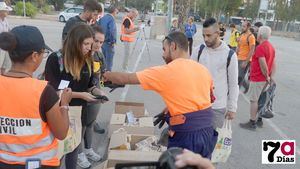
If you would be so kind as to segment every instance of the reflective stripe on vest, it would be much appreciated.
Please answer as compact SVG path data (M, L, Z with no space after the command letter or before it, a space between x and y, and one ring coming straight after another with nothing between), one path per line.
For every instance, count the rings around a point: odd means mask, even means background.
M124 41L129 42L133 42L135 39L135 32L129 33L130 34L125 33L126 28L125 27L123 24L126 19L128 19L130 21L130 25L129 29L134 29L135 27L135 26L131 19L127 16L125 16L122 22L121 31L121 40Z
M0 150L9 152L14 153L20 153L31 149L43 147L51 145L55 138L52 134L44 138L38 142L33 144L10 144L0 143Z
M16 156L3 153L0 153L0 160L11 161L17 162L18 163L25 164L26 160L31 159L39 159L41 160L43 165L45 165L45 164L43 161L48 160L50 160L56 157L58 151L56 150L58 149L53 149L46 152L42 152L31 156ZM46 166L47 164L46 162Z
M58 143L51 132L48 124L41 119L40 110L40 99L44 90L47 85L47 82L31 78L16 78L1 76L0 74L0 103L5 106L0 106L0 161L9 164L20 164L24 166L26 159L37 158L41 159L41 164L48 166L59 166L60 160L55 156L57 155Z

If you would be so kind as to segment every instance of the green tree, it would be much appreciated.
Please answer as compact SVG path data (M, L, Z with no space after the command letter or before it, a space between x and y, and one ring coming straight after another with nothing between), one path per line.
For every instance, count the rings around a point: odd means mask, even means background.
M154 4L155 0L128 0L126 1L127 7L132 7L137 9L138 10L144 11L145 10L151 10L152 4L153 2Z
M48 0L48 3L54 6L54 9L57 11L59 11L64 8L64 1L62 0Z
M188 21L187 20L189 14L190 8L190 0L174 0L174 3L175 9L174 13L178 15L178 25L181 31L182 30L183 32L184 28L184 24Z
M245 8L242 14L243 14L243 16L247 18L251 18L252 20L253 21L257 16L260 4L260 0L247 0L245 4L244 3Z
M38 10L31 2L27 2L25 3L26 11L26 16L33 17L37 14ZM20 1L16 3L14 10L16 14L22 16L24 12L23 9L23 3L24 2Z

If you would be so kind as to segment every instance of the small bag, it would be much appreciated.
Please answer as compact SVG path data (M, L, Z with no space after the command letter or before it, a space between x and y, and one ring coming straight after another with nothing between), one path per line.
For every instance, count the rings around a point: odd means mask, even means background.
M272 118L274 117L273 106L273 99L275 95L275 92L276 86L275 82L270 82L272 83L266 83L266 84L263 89L261 94L260 95L258 102L258 116L264 118Z
M231 153L232 145L232 133L231 124L231 120L225 119L224 123L222 128L218 128L216 129L218 133L218 138L214 151L213 151L211 160L213 163L226 162L229 157Z
M68 133L65 139L63 140L57 141L59 142L58 149L58 158L60 158L64 155L71 152L76 148L78 147L81 142L82 137L81 135L82 131L81 116L81 107L79 106L71 106L69 112L68 111L69 119L69 128Z

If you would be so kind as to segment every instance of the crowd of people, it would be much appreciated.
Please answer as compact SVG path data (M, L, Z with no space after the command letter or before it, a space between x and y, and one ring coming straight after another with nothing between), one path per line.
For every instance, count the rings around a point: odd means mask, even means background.
M102 18L98 19L99 14L103 9L96 0L87 0L84 5L84 11L79 15L71 18L66 22L62 34L62 48L50 54L47 60L44 74L45 80L40 80L33 78L33 73L40 65L49 47L45 43L43 36L37 27L29 26L17 26L10 30L6 18L8 13L11 9L4 2L0 2L0 64L1 68L0 83L0 108L1 124L0 141L1 145L0 168L23 168L31 163L38 164L45 168L59 168L62 161L57 155L60 150L58 145L70 134L71 125L76 125L81 130L73 133L75 138L74 145L66 151L62 152L64 163L67 169L75 169L77 164L83 168L90 168L92 161L101 161L102 157L93 150L92 146L93 130L102 103L109 101L102 87L104 82L110 82L114 84L123 85L131 84L140 85L142 89L154 91L160 95L166 104L166 108L156 116L156 123L162 127L166 121L168 125L168 148L177 147L185 149L181 155L177 156L175 165L179 168L186 166L195 166L200 169L210 169L215 168L209 160L214 150L218 135L215 128L221 128L225 119L232 120L236 117L238 105L239 87L243 86L250 96L250 122L239 124L243 128L253 130L264 125L262 119L257 113L259 96L266 84L272 83L275 70L275 50L270 42L271 30L268 26L264 26L260 23L255 23L253 30L250 22L246 21L242 23L242 29L240 33L234 24L230 25L231 33L228 45L223 39L226 32L225 26L219 23L213 18L209 18L204 21L202 32L204 43L193 49L193 40L197 31L197 27L191 16L181 32L178 26L178 20L173 18L170 32L162 42L164 65L147 68L138 72L129 72L129 65L131 58L131 48L136 39L136 33L143 28L134 24L139 12L135 9L131 9L123 19L120 30L120 39L124 45L122 72L112 72L113 62L117 40L117 28L115 18L118 13L118 9L112 5ZM247 73L251 84L247 84ZM18 101L18 106L13 105Z

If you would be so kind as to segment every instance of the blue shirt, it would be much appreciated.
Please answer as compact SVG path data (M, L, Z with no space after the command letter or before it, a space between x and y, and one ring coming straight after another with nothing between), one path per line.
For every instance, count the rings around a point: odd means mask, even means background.
M107 14L99 20L97 24L100 25L104 32L105 36L105 43L112 44L116 43L117 32L116 25L114 17L110 14Z
M185 34L187 38L194 38L192 37L196 34L197 30L196 25L193 23L192 25L188 24L185 25Z

